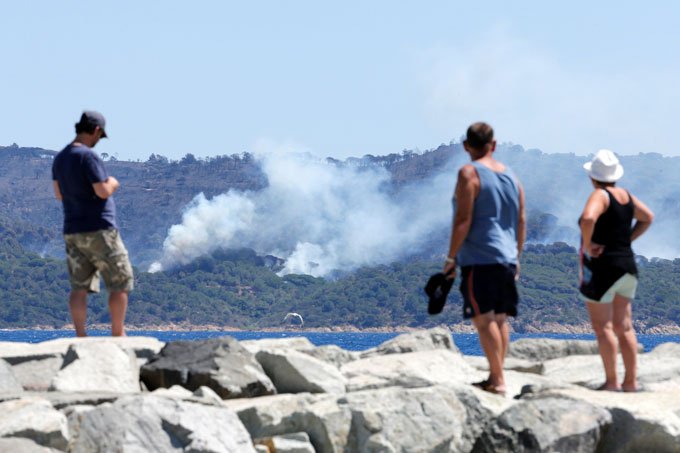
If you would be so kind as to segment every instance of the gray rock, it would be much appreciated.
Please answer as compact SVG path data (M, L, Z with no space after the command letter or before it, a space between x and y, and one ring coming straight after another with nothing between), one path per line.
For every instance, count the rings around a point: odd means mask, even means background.
M245 340L239 342L241 345L254 354L255 354L261 350L276 350L281 349L306 350L316 348L310 340L305 337L288 337L286 338L272 338L253 340Z
M277 350L261 350L257 353L256 358L272 381L278 393L299 393L303 392L318 393L345 393L345 379L337 368L299 351L282 349Z
M345 364L360 358L360 353L343 349L336 345L325 345L310 349L304 349L300 351L326 363L330 364L338 368Z
M271 453L269 448L265 445L261 444L257 444L254 446L255 448L256 453Z
M266 446L268 452L283 453L316 453L314 448L310 441L309 436L304 432L300 432L296 433L286 434L265 439L260 439L256 440L256 444Z
M410 388L451 383L467 383L480 380L487 377L486 373L478 370L469 365L461 354L444 349L426 351L384 355L353 361L342 366L341 371L347 379L347 391L355 391L395 386Z
M15 375L11 366L4 360L0 359L0 393L11 393L13 394L20 393L24 390L22 386Z
M570 340L539 338L524 338L510 343L508 353L508 357L512 357L537 362L575 355L594 355L598 354L598 347L596 341L580 340ZM642 345L639 345L638 350L640 352L644 351Z
M75 393L63 392L56 392L32 392L26 394L36 397L40 397L49 401L53 407L59 410L73 406L78 406L82 405L93 406L115 401L120 397L130 395L126 394L107 392L79 392Z
M233 411L225 407L217 407L149 395L124 397L112 404L106 404L80 414L80 424L71 444L71 452L76 453L105 452L111 451L204 452L223 452L246 453L255 451L249 435Z
M680 343L668 342L657 345L649 354L666 356L667 357L680 357Z
M250 434L254 438L264 438L296 432L305 431L309 436L310 440L317 452L324 453L331 452L336 453L345 452L352 419L349 407L345 404L338 404L337 396L326 394L286 394L249 399L229 400L224 403L236 412Z
M194 390L193 396L197 398L213 404L222 404L222 400L210 387L202 386L195 391Z
M70 346L78 344L105 343L112 343L120 346L123 350L133 352L138 359L147 359L159 352L164 343L152 337L131 336L123 337L89 337L79 338L73 337L56 339L38 343L0 342L0 358L3 358L13 365L27 361L49 358L62 357L66 354Z
M273 384L253 355L230 336L200 341L180 341L168 343L157 355L141 368L141 378L149 390L176 385L180 385L192 391L204 386L211 388L223 399L231 398L250 397L273 394L276 390Z
M509 408L503 413L484 431L475 444L473 452L593 452L597 450L601 440L612 422L612 418L608 411L582 401L560 397L546 397L538 399L523 401Z
M58 411L45 399L28 397L17 400L7 401L0 404L0 437L17 437L29 439L43 446L63 450L67 448L69 436L67 419L62 413Z
M544 367L542 362L534 362L522 359L506 357L504 369L526 373L541 374L543 373ZM487 359L483 356L464 356L467 362L478 370L489 371L489 365Z
M139 371L134 354L130 351L125 351L115 343L99 341L101 342L83 342L70 345L61 368L50 383L50 390L68 392L92 392L103 391L124 393L140 391L139 380Z
M7 438L0 438L0 452L13 453L59 453L60 450L42 446L29 439L16 437L9 437Z
M348 451L365 453L378 451L391 452L447 452L470 451L476 439L491 418L491 413L483 409L478 399L468 387L433 386L415 389L390 388L358 392L347 394L346 400L352 412L352 426L348 446Z
M365 351L361 354L361 358L366 358L378 355L394 354L427 351L442 349L455 352L459 352L452 339L451 332L445 327L437 327L430 329L402 334L394 338L383 343L377 347Z
M156 396L162 396L172 398L181 399L185 399L193 397L194 395L192 392L178 385L175 385L169 388L157 388L150 393Z
M544 398L549 396L579 399L609 411L612 417L613 422L601 441L598 451L607 453L622 452L632 453L643 452L678 453L680 449L680 392L652 392L625 393L594 391L580 387L564 388L547 390L538 394L537 398Z
M40 359L21 361L12 367L15 375L24 389L28 391L47 391L53 378L54 378L60 369L63 363L63 356L60 354Z
M604 380L604 371L601 359L599 355L589 356L571 356L550 360L543 363L544 368L543 375L557 382L576 384L594 389L600 386ZM638 355L638 381L643 390L661 390L680 381L680 357L656 353L657 354L648 353ZM617 368L618 375L622 378L624 374L623 364L619 357Z

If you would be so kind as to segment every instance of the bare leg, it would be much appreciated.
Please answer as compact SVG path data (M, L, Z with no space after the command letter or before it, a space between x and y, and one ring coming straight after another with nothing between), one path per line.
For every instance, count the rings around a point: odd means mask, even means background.
M587 301L587 305L591 320L592 326L595 332L597 339L600 353L605 371L606 379L603 389L610 390L619 390L616 368L617 348L617 344L616 337L613 331L612 322L612 303L596 303Z
M77 337L83 337L87 336L85 327L87 314L87 290L72 290L69 296L69 307Z
M615 333L618 338L622 357L626 371L622 387L624 391L637 391L637 341L635 332L632 323L632 312L630 300L617 294L614 299L613 304L613 328Z
M509 326L507 322L507 314L495 314L495 320L498 325L501 336L502 348L501 350L502 366L504 369L504 363L507 353L510 341Z
M493 311L473 317L472 320L478 332L480 343L484 351L489 364L490 372L488 381L499 391L505 391L505 385L503 369L503 359L502 355L503 343L501 332L498 324L495 319Z
M128 294L124 291L111 291L109 297L109 308L112 327L111 328L112 336L125 336L124 324L127 306L128 304Z

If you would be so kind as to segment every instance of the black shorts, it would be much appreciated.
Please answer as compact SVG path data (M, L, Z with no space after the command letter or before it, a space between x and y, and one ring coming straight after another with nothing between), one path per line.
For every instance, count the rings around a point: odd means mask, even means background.
M505 314L509 316L516 316L519 299L515 283L516 266L512 264L490 264L486 265L462 266L462 272L460 289L464 300L463 311L464 318L471 318L492 311L498 314Z

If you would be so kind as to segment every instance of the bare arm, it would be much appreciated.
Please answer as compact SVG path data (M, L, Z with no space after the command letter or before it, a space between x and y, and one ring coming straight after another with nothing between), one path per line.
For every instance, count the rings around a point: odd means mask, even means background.
M53 187L55 198L60 201L64 198L63 197L61 193L60 188L57 181L55 180L53 180Z
M116 178L110 175L105 181L93 184L93 188L97 196L102 199L108 199L120 186L120 184Z
M523 247L526 239L526 223L525 200L525 196L523 187L519 184L519 212L517 230L517 266L516 279L518 279L520 274L520 259L523 251Z
M631 241L635 240L639 237L650 227L654 217L653 213L645 204L635 197L631 195L631 198L634 204L634 217L636 221L633 227L631 235Z
M584 250L591 256L598 256L602 251L601 246L600 248L594 247L591 241L597 219L605 212L608 207L609 200L608 196L603 193L603 190L597 189L590 196L584 208L580 221L581 234L582 236Z
M473 214L474 201L477 195L479 184L479 180L476 171L472 165L466 165L459 170L457 183L455 191L456 203L456 211L453 223L448 258L454 262L447 261L443 272L447 274L456 267L455 257L467 236L471 226Z

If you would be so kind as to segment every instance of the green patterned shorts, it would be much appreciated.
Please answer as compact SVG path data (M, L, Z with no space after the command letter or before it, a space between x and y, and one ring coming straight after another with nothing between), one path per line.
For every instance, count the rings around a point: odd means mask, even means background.
M68 234L64 235L66 247L67 263L72 290L86 290L91 293L99 293L100 277L104 280L106 287L110 291L132 291L134 284L134 279L131 265L128 254L117 229L109 229L84 233Z

